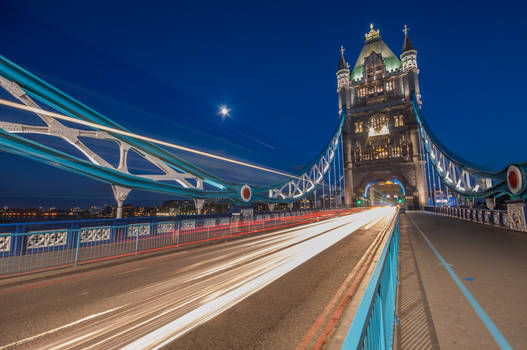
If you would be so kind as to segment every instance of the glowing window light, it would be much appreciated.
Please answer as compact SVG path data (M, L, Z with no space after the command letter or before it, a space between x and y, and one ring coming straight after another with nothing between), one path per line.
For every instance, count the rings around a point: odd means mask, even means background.
M369 128L369 134L367 134L371 137L372 136L386 135L389 134L389 130L387 125L385 125L378 131L377 131L372 127Z

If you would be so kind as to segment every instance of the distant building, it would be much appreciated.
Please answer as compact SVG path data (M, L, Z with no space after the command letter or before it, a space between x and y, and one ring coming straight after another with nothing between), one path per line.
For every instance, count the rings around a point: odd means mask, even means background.
M337 73L339 109L347 114L343 132L345 187L345 205L353 205L358 198L363 196L366 188L369 184L380 181L391 181L402 185L406 194L406 203L409 207L426 205L427 195L425 172L421 142L409 92L414 91L418 102L420 103L420 92L418 79L417 52L410 40L406 26L404 31L405 35L401 56L397 57L381 38L380 31L371 25L370 30L365 36L364 45L352 69L346 61L342 47Z

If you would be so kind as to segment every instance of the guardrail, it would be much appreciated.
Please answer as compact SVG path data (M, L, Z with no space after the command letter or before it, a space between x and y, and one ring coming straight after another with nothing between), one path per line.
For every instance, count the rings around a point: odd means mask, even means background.
M508 210L496 210L472 208L460 207L424 207L425 211L432 212L469 221L505 228L516 229L512 226L512 222L509 218Z
M85 220L61 222L6 224L0 225L0 275L10 274L49 268L73 266L82 263L93 262L159 250L178 247L296 225L338 215L349 210L334 210L330 211L275 212L245 217L236 216L174 219L159 217L145 219L148 221L134 220L127 222L123 220Z
M354 317L345 340L341 349L392 349L394 336L394 328L396 316L396 293L398 262L399 234L399 213L398 211L387 229L388 235L387 239L379 258Z

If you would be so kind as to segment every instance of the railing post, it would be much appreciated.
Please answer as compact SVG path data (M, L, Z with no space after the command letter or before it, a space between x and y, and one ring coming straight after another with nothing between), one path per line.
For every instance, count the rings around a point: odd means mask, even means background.
M136 247L135 251L137 255L139 243L139 225L135 225L136 229Z
M177 224L177 229L176 244L179 245L180 235L180 221L178 221Z
M379 326L381 344L380 349L386 349L386 341L385 324L384 317L385 319L384 313L383 296L382 298L381 288L379 287L378 293L377 297L379 301L378 305L379 309L379 315L380 319Z
M76 245L75 262L75 266L77 266L78 261L79 257L80 241L81 231L80 229L76 229L77 231L77 240Z

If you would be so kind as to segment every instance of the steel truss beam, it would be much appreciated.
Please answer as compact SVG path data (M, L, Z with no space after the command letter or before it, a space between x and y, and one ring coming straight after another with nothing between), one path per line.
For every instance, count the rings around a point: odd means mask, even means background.
M520 197L525 198L527 195L527 162L517 163L510 164L508 167L501 171L496 172L473 164L457 156L449 150L437 139L424 119L414 92L411 95L413 107L418 122L420 135L423 141L429 159L435 171L442 181L448 188L456 193L469 198L490 198L505 194L508 194L513 197ZM519 172L520 189L515 191L512 190L509 183L508 175L513 168L516 168Z
M307 166L296 179L291 180L284 183L278 184L268 190L268 197L270 200L281 201L291 199L289 198L298 199L304 197L312 193L321 182L335 160L336 155L340 144L342 127L344 119L344 112L340 119L337 130L323 153L318 157L316 161Z
M0 147L10 152L43 162L105 182L112 184L117 201L122 203L131 189L138 189L194 198L202 206L202 199L229 199L240 203L258 201L273 203L291 203L307 196L318 186L330 168L330 163L334 161L336 151L338 147L344 116L341 116L337 129L324 151L308 166L292 180L275 184L253 188L253 194L249 201L245 201L239 192L243 185L229 182L207 172L152 143L116 133L97 130L86 130L69 127L57 119L40 113L35 113L47 126L24 125L20 123L0 122ZM43 103L70 117L123 131L128 131L99 113L81 103L0 55L0 85L15 98L27 106L41 109L36 101ZM119 165L115 168L80 139L81 137L115 142L119 148ZM23 137L22 134L42 134L56 137L64 140L81 152L88 160L82 159ZM131 174L128 169L128 153L131 149L164 173L139 175ZM206 182L213 190L203 188Z

